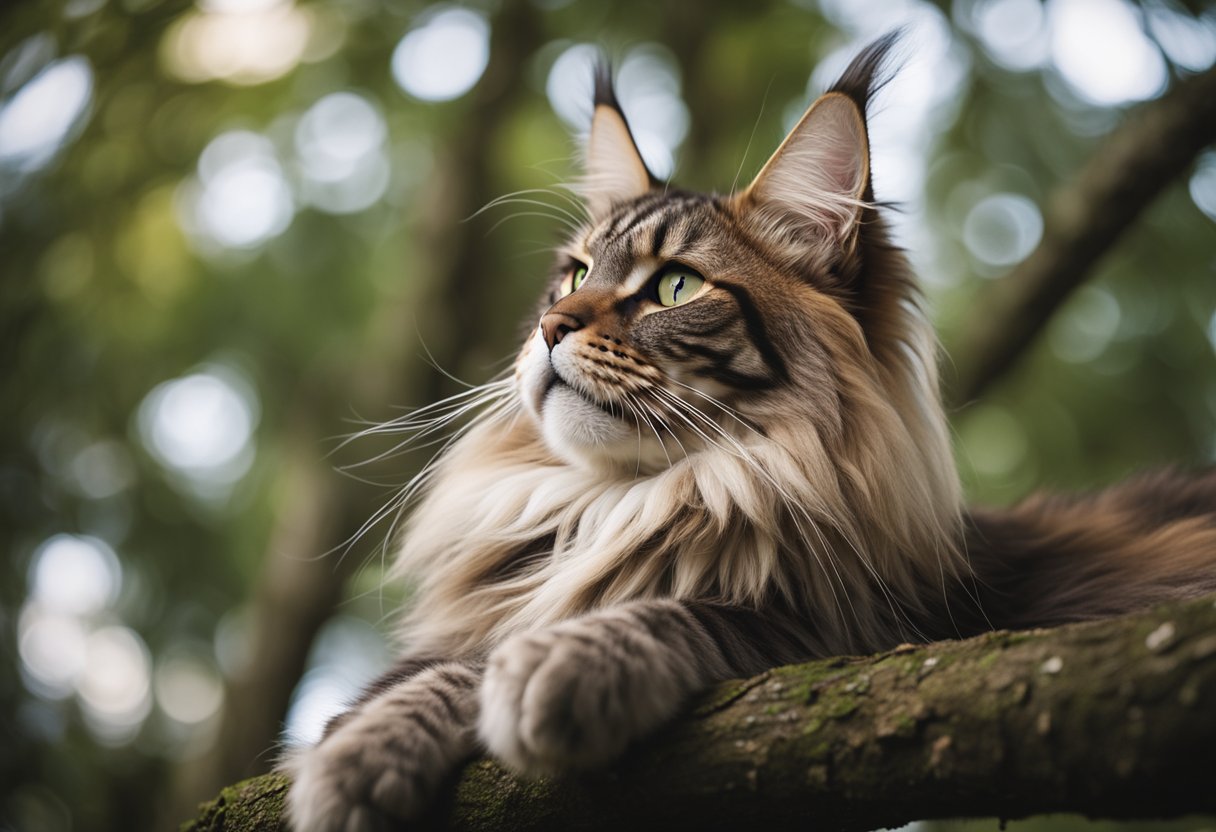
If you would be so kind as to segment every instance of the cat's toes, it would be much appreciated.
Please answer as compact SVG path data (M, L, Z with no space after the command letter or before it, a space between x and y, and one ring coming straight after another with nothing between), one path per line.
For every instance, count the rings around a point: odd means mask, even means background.
M293 782L287 801L289 824L293 832L378 832L399 827L400 822L420 815L428 806L436 786L447 769L426 732L410 730L410 725L384 723L361 714L337 730L317 746L305 752L291 765Z
M480 693L481 705L479 724L479 735L489 751L509 766L519 771L536 771L541 768L534 759L535 754L523 728L524 697L529 683L537 668L544 662L553 646L554 638L550 632L527 633L509 639L492 652L484 677Z
M481 690L480 734L489 751L515 770L534 774L555 773L571 768L587 768L606 763L618 756L635 736L634 715L626 713L632 699L626 666L605 660L599 647L584 634L572 631L542 631L509 638L491 654Z
M394 687L349 714L319 745L298 755L284 767L294 778L287 802L289 825L296 832L355 832L399 828L400 822L420 816L429 806L442 780L473 751L477 674L470 668L452 664L435 666Z
M296 832L381 832L395 826L394 822L418 814L424 806L424 795L419 788L418 778L410 776L408 762L388 760L370 750L353 731L346 736L340 730L319 746L305 752L293 766L293 783L287 798L287 813L290 828Z

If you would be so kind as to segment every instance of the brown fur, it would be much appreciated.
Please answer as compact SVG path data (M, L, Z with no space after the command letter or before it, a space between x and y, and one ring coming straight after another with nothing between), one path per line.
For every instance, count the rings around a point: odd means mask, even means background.
M482 410L400 500L423 494L407 526L397 568L416 588L402 627L407 656L332 725L321 745L301 756L288 806L296 829L327 832L372 827L386 816L406 820L424 811L441 777L481 744L505 763L527 773L603 765L677 713L689 695L718 680L816 656L875 651L908 641L968 635L994 627L1033 627L1116 614L1216 589L1216 472L1148 476L1084 497L1035 497L1010 510L964 512L937 383L937 347L905 256L891 245L872 196L865 114L890 38L867 48L835 87L815 103L749 187L737 195L699 195L663 187L648 174L605 77L600 77L585 183L588 222L563 247L510 379L492 383L451 404L454 414L480 404ZM690 287L681 304L658 291L669 276ZM417 429L426 437L450 418L441 416Z
M1216 468L1193 473L1163 472L1143 475L1097 493L1075 496L1035 495L1009 510L973 510L968 517L967 542L981 608L991 626L1002 628L1040 627L1129 613L1156 604L1216 591Z

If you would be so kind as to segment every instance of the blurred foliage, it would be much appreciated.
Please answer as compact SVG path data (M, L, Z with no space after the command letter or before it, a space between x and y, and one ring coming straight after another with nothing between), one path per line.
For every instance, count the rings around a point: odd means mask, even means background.
M391 448L364 441L334 451L357 417L379 421L461 389L451 376L482 382L508 359L562 226L557 196L473 214L496 195L552 186L575 175L576 141L553 109L591 89L583 64L562 61L574 44L597 43L619 59L626 112L652 130L684 186L725 189L754 172L825 78L810 72L824 58L832 72L862 40L908 20L907 70L930 54L920 87L890 95L883 108L921 101L921 109L875 139L875 187L903 178L901 237L922 273L947 348L986 290L1034 245L1036 212L1133 105L1216 55L1216 17L1200 3L1090 4L1098 15L1128 12L1149 51L1140 75L1161 74L1159 87L1118 100L1095 100L1047 52L1066 4L1030 1L670 3L490 0L468 4L490 32L489 66L470 90L443 102L407 93L391 71L399 42L445 12L420 2L242 0L59 0L0 9L0 386L0 532L5 553L0 580L0 830L141 829L176 821L167 796L218 736L220 674L240 672L244 627L265 556L276 549L299 465L352 465ZM1216 453L1216 159L1210 150L1187 181L1176 182L1111 252L1011 375L956 417L960 463L972 498L1005 503L1040 485L1087 488L1145 466L1211 460ZM338 532L296 546L315 559L353 532L421 462L410 456L356 469L374 485L326 471ZM361 565L336 619L351 632L385 631L395 598L378 590L383 523L353 545L346 557ZM429 54L440 87L476 65L477 30ZM46 543L66 533L90 550L51 562ZM314 670L350 643L338 636L313 656ZM384 655L364 646L368 674ZM886 140L903 155L883 157Z

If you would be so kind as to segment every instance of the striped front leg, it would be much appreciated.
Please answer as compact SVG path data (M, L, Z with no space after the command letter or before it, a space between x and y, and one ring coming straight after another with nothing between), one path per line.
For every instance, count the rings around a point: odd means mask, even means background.
M353 832L383 828L386 821L412 819L426 809L443 779L475 751L478 672L461 664L443 662L385 686L338 719L322 741L286 765L294 780L288 799L289 824L295 832Z
M672 718L689 696L720 680L763 667L766 660L727 617L714 608L664 600L627 603L509 638L491 653L482 685L479 732L489 751L518 771L544 773L608 763L628 746Z

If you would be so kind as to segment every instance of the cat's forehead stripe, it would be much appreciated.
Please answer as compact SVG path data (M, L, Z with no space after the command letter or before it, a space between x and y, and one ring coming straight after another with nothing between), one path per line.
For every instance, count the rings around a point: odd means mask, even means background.
M596 227L589 236L587 242L589 246L606 240L611 241L618 238L627 230L635 225L634 220L648 214L657 206L661 207L663 199L661 194L650 194L629 205L621 213Z
M633 206L620 217L600 227L588 237L584 244L588 251L627 251L632 256L662 258L665 249L678 253L692 247L706 232L706 218L701 214L705 205L715 205L710 198L690 195L661 196L648 198L640 205Z
M665 241L674 219L671 214L665 214L656 223L651 245L651 255L656 258L660 257L663 247Z
M705 203L707 198L686 194L671 194L659 192L644 197L631 205L615 218L592 235L590 242L594 243L602 239L610 242L628 236L657 215L673 212L687 211Z

